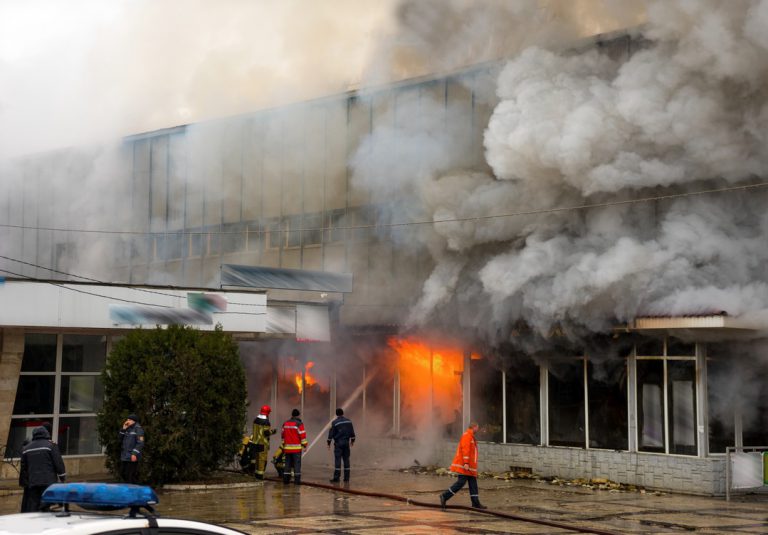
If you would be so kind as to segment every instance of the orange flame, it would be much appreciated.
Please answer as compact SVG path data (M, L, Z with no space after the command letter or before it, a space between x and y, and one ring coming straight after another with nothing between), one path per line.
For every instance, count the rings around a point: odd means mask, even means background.
M314 362L310 361L306 363L304 373L304 385L307 387L311 386L317 383L316 378L312 376L308 371L314 366ZM297 386L299 394L302 392L302 375L300 372L295 374L295 382Z
M400 385L403 398L403 410L415 413L410 416L416 420L434 419L439 423L450 423L461 409L462 403L462 395L463 349L456 347L438 347L415 339L389 338L388 345L397 352L399 359ZM432 404L430 409L430 399Z

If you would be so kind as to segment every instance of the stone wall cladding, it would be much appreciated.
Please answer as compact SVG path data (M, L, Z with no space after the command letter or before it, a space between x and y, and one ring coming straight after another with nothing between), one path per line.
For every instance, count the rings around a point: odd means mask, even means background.
M725 494L725 457L704 458L607 450L587 450L575 448L486 443L480 443L480 471L500 472L509 470L511 466L529 468L536 475L568 479L585 478L606 478L614 482L641 486L649 489L693 494L721 496ZM431 455L425 455L426 448L412 440L382 439L367 445L371 449L369 458L381 458L388 455L392 459L414 457L422 464L436 464L448 468L455 452L456 443L452 441L442 441L434 445Z

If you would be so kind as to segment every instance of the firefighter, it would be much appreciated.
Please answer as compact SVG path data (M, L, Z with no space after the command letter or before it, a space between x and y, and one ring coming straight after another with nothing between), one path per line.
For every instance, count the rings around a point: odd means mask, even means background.
M238 453L238 460L242 470L247 473L250 474L254 473L256 464L256 455L254 451L255 447L251 440L251 436L244 436L242 439L242 443Z
M472 422L461 438L452 464L450 468L451 472L458 473L458 480L448 489L439 496L441 507L445 509L447 501L452 497L468 482L469 488L472 507L478 509L487 509L487 507L481 504L479 500L479 494L477 482L478 453L477 442L475 438L475 434L479 426L476 422Z
M278 474L278 476L282 478L284 474L285 464L284 446L282 442L278 448L273 457L272 462Z
M269 417L271 410L270 406L264 405L261 409L259 414L253 421L253 433L251 439L255 446L256 459L255 460L255 477L263 480L269 454L270 436L276 433L276 429L271 428Z
M344 416L344 412L342 408L337 408L336 411L337 418L332 421L327 438L327 446L330 451L332 440L334 443L334 473L331 482L340 482L341 466L343 460L344 468L344 481L349 481L350 477L350 449L354 444L356 438L353 425L350 419Z
M300 418L300 411L297 409L293 409L291 418L283 424L282 429L283 448L285 457L285 467L283 477L283 482L287 484L290 480L292 471L294 478L294 483L298 485L301 481L301 462L302 450L306 450L308 443L304 426Z

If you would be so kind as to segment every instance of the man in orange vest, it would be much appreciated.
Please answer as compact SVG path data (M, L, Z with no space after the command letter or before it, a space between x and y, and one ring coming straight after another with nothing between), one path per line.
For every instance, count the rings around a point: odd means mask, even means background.
M481 504L479 500L479 494L477 482L478 450L475 435L479 426L476 422L472 422L462 436L459 442L455 456L450 468L451 471L458 474L458 479L449 489L440 495L441 508L445 509L447 501L452 497L468 482L469 488L472 507L478 509L487 509L487 507Z

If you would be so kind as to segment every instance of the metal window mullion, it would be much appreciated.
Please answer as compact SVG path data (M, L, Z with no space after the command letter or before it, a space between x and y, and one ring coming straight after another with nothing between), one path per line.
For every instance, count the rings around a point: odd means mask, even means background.
M589 449L589 416L588 377L588 361L587 357L582 358L583 380L583 387L584 417L584 439L585 449Z
M506 399L507 395L506 386L506 371L501 371L502 389L502 443L507 443L507 406Z
M548 365L541 365L540 370L540 445L545 446L549 445L548 393L548 389L549 383L548 379L549 375Z
M706 457L709 451L708 438L708 396L707 375L706 356L703 344L696 343L695 382L696 421L697 457Z
M662 359L663 365L663 406L664 428L664 445L666 454L670 454L669 424L669 417L668 410L669 412L668 393L668 369L666 356Z
M52 436L57 436L59 424L60 403L61 383L62 373L61 375L63 355L63 333L57 334L55 375L54 386L53 423L52 421Z
M628 448L630 452L637 452L639 443L638 434L638 415L637 404L638 400L637 393L637 372L636 349L634 347L627 360L627 405L628 443Z

